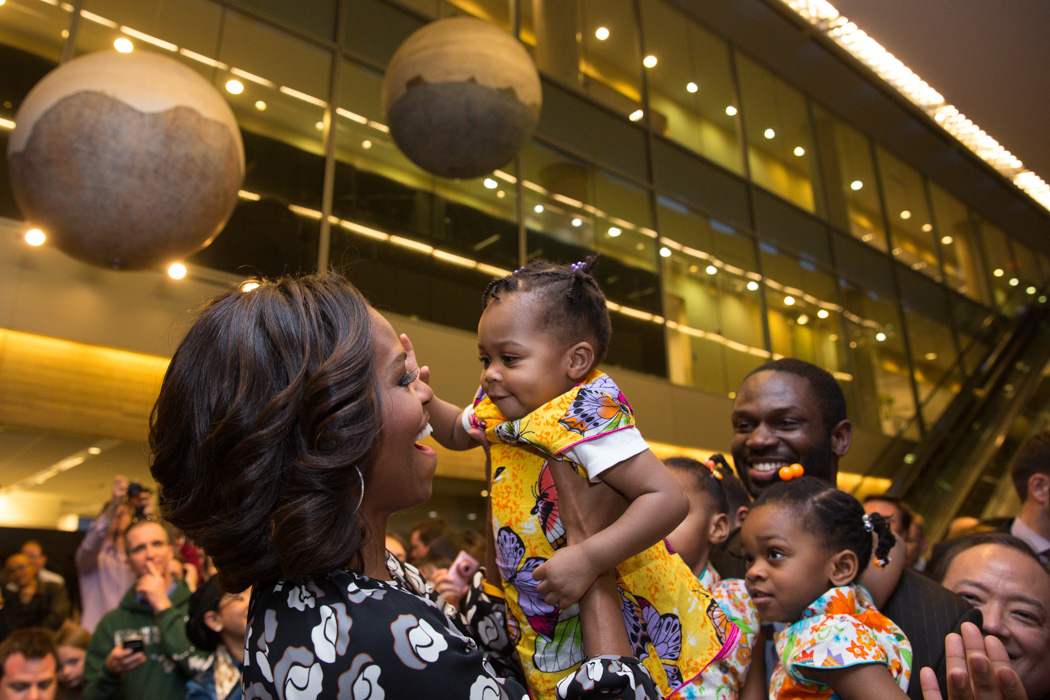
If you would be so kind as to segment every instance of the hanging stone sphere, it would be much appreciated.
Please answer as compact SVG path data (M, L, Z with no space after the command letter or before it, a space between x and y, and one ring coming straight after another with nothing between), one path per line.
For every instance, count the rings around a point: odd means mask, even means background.
M196 72L173 59L154 53L137 51L132 54L100 52L76 58L48 73L28 94L18 112L7 150L13 194L28 221L41 228L60 250L85 262L113 269L140 269L184 258L208 244L219 233L235 207L244 172L244 148L233 113L221 95Z
M533 61L521 43L500 28L475 18L457 17L434 21L411 34L395 53L384 76L382 105L393 139L407 157L426 171L448 178L473 178L490 172L513 159L528 140L537 121L542 101L539 76Z

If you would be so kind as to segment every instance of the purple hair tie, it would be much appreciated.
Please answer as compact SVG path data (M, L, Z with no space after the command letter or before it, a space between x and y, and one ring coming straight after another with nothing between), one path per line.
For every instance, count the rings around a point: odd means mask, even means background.
M571 268L575 271L582 271L586 264L585 260L571 264Z

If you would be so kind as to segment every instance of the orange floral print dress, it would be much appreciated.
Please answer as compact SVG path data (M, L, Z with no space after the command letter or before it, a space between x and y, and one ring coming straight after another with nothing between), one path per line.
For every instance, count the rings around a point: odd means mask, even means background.
M557 492L547 462L551 459L568 460L582 477L599 478L602 470L612 467L647 448L634 426L632 407L608 375L594 370L582 383L519 420L508 421L480 390L463 419L485 427L492 449L492 526L497 545L497 560L511 616L507 622L534 697L553 697L556 683L585 659L577 604L563 611L542 601L531 573L567 541L559 516ZM622 599L625 622L634 651L666 697L671 697L680 687L696 678L709 664L732 652L739 633L683 561L662 541L617 566L617 579Z

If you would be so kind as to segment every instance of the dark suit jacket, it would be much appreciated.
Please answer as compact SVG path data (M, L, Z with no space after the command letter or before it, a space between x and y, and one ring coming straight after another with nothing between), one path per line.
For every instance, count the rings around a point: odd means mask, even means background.
M969 605L964 599L924 576L910 569L905 569L897 588L880 611L899 626L911 642L913 653L912 674L908 694L913 700L922 700L919 672L922 667L929 666L936 672L939 685L943 694L946 688L946 673L944 640L946 635L952 632L958 633L962 622L972 622L980 627L982 623L981 613Z

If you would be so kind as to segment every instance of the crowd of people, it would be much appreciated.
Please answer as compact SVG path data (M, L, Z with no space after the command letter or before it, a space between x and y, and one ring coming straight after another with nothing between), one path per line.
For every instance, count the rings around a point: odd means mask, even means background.
M740 384L725 428L732 457L655 459L640 435L629 402L611 378L597 370L609 338L605 302L587 261L568 267L535 262L487 288L478 340L483 364L481 390L466 408L437 399L411 345L338 274L288 278L219 296L203 309L171 361L151 422L152 473L160 487L157 496L121 477L75 553L80 595L75 607L39 542L29 541L5 560L0 628L0 700L8 698L476 698L893 698L973 700L1050 700L1050 431L1028 439L1012 462L1011 474L1022 505L1017 517L997 523L972 523L931 548L922 516L893 494L868 495L862 502L835 487L840 463L849 454L853 433L842 390L829 372L797 359L774 360L752 371ZM420 441L431 433L447 448L485 448L492 514L491 532L455 531L440 517L416 523L406 537L389 529L390 515L421 505L430 495L437 454Z

